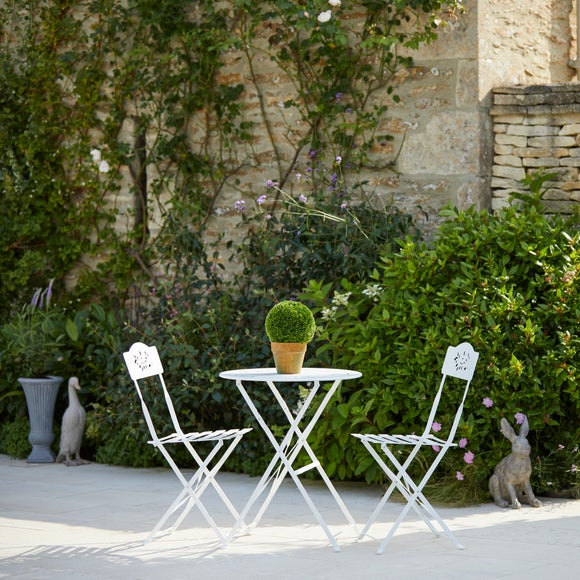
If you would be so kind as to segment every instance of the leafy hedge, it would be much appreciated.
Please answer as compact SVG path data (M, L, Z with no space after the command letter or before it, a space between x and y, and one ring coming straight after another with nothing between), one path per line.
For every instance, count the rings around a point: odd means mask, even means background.
M123 311L112 311L97 303L74 312L74 304L62 304L78 329L78 336L69 345L61 365L55 372L65 377L78 375L81 385L80 398L87 411L87 423L83 445L83 456L104 463L132 466L163 465L163 459L145 443L148 436L138 399L125 369L121 354L135 340L157 345L177 412L185 426L201 430L251 424L254 420L233 383L219 378L219 373L225 369L273 365L273 361L264 325L267 313L275 302L297 296L311 278L326 272L326 282L332 283L335 275L353 280L372 267L385 247L398 248L397 238L417 234L409 216L391 207L376 211L366 204L351 208L341 222L322 218L351 198L342 191L330 196L313 194L300 212L292 205L271 213L244 211L240 230L249 232L236 247L232 260L239 273L232 278L224 276L213 254L208 253L196 234L186 230L180 231L172 248L174 276L166 284L152 287L130 317ZM24 395L16 380L19 375L18 365L5 354L0 332L0 419L5 428L0 439L0 451L24 458L29 451L26 439L22 437L22 420L26 418ZM270 458L270 445L257 427L242 442L236 457L228 462L228 468L256 475ZM256 390L257 402L270 425L284 425L282 414L265 389L261 394ZM55 413L55 431L68 402L66 389L61 389ZM285 395L292 406L300 394L294 385L285 385ZM157 417L162 413L162 407L155 404L150 408ZM345 251L357 256L356 260L345 259ZM57 288L54 295L62 300L62 293ZM319 213L309 213L309 207L315 207Z
M580 345L580 237L577 217L547 216L541 212L541 187L545 175L528 179L532 192L518 208L512 204L493 215L485 211L449 209L433 246L409 241L395 256L387 255L363 284L342 280L342 292L333 295L328 285L312 281L307 295L326 322L324 336L329 342L318 351L322 359L337 366L360 370L363 378L342 384L339 403L330 407L315 431L314 447L332 476L344 479L363 477L368 481L381 481L381 473L351 432L419 432L425 425L447 346L469 340L481 354L458 433L466 447L450 452L437 473L440 487L449 498L470 501L486 497L487 480L496 462L511 449L498 429L501 416L514 425L516 412L529 417L537 493L568 489L579 494L580 484L576 466L580 457L580 393L577 368ZM460 392L452 388L440 407L436 421L449 428ZM428 449L423 456L425 463L435 451Z

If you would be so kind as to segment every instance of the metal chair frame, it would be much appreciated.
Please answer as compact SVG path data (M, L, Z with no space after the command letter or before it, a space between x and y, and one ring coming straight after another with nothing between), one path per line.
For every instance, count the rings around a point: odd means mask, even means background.
M160 531L170 517L181 509L173 526L160 533L170 533L177 530L193 507L196 505L224 547L228 544L229 538L220 529L201 500L202 493L211 485L231 514L236 522L240 519L239 514L216 479L216 475L242 438L252 428L207 431L185 433L180 426L173 403L163 377L164 370L156 347L137 342L132 345L128 352L123 353L123 357L140 399L143 412L151 437L148 443L159 450L181 483L183 488L143 543L151 541ZM139 384L139 380L157 377L161 386L166 406L170 416L174 432L168 435L159 437L143 394L144 389ZM180 444L184 445L198 466L190 480L186 478L165 445ZM213 449L203 459L194 447L195 443L214 443Z
M453 442L462 414L464 405L475 369L479 355L469 343L464 342L456 347L452 346L448 347L442 370L442 378L431 409L425 429L421 435L353 434L363 443L370 454L388 477L391 483L361 532L359 540L365 536L395 489L399 491L406 501L406 505L380 545L376 553L381 554L408 513L412 508L436 536L440 535L432 521L436 522L459 550L464 548L424 495L423 490L435 470L445 455L448 449L457 445ZM432 434L431 430L445 385L447 377L454 377L466 381L463 394L447 438L443 439ZM408 475L407 470L423 446L439 446L440 450L418 484ZM399 461L390 446L404 445L412 447L404 462ZM386 462L377 450L378 446L390 463Z

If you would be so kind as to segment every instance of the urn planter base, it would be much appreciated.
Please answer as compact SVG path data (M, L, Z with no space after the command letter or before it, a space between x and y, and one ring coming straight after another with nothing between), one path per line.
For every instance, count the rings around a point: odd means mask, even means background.
M32 446L32 451L27 459L28 463L54 463L55 455L51 448L54 438L53 427L54 409L59 388L63 380L63 377L45 377L36 379L22 378L18 379L24 390L26 398L30 423L29 441Z

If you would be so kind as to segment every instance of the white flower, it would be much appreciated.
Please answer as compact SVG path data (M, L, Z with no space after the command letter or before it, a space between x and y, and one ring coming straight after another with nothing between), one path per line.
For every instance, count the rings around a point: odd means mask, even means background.
M328 4L332 6L333 7L337 7L341 6L341 0L328 0Z
M90 151L90 154L94 163L97 164L101 161L101 154L100 150L95 148Z
M373 298L378 297L382 291L383 290L381 286L377 284L373 284L375 285L368 285L366 289L361 292L368 297Z
M109 164L106 160L102 160L99 164L99 168L98 169L100 173L108 173L110 169L110 165Z
M322 23L328 22L331 18L332 14L331 10L326 10L328 11L321 12L318 16L318 21Z
M334 295L332 300L332 304L336 306L346 306L351 295L351 292L347 292L343 294L341 294L335 290Z
M323 320L327 320L332 319L337 310L337 306L333 306L333 307L322 309L321 314L321 316Z

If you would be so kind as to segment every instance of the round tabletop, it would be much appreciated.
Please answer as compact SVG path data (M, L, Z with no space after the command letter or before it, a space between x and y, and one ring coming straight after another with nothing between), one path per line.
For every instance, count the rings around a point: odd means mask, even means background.
M358 378L362 376L360 372L351 370L320 368L310 368L304 367L300 374L281 374L277 372L275 368L260 368L231 370L220 372L219 377L226 379L252 381L293 382L323 381L346 380Z

